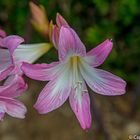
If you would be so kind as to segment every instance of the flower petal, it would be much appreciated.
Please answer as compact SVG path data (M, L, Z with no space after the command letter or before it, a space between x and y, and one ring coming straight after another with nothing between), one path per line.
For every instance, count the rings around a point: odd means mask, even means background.
M77 55L85 56L86 54L86 50L84 44L83 44L78 36L75 31L71 28L69 28L62 26L60 30L59 41L58 46L59 58L60 60L64 60L68 55L76 54Z
M71 107L76 116L79 121L81 126L83 129L87 129L90 128L91 124L92 119L91 121L90 105L90 101L89 94L88 94L86 86L84 82L83 81L83 85L81 93L77 95L76 94L74 90L71 93L69 99Z
M3 101L2 103L0 99L0 121L4 121L3 120L5 113L6 109L4 103L3 105Z
M59 65L59 62L54 62L50 64L33 64L23 63L21 68L26 76L30 77L32 79L44 81L46 81L50 80L58 75L59 75L60 72L62 72L63 66L61 68L61 64L59 67L58 63Z
M106 71L100 69L92 68L91 66L85 65L81 65L80 70L86 82L92 90L100 94L105 95L113 96L116 95L121 95L125 93L126 82L122 79L121 78L110 73Z
M8 78L5 82L3 86L0 86L0 96L8 97L11 98L9 97L13 98L18 96L22 94L27 88L27 84L26 84L21 76L15 75L16 76L12 76L8 77Z
M6 37L6 32L4 30L0 29L0 37L2 38Z
M93 66L94 67L96 67L102 64L105 60L111 51L113 46L113 43L108 39L106 40L102 43L98 45L98 46L94 48L90 51L87 53L87 58L89 62L89 64Z
M21 118L25 118L25 114L27 111L26 106L25 108L24 104L17 100L11 98L1 97L0 95L0 106L3 106L4 107L4 111L8 114L13 117L19 118L23 119Z
M10 66L2 70L0 70L0 81L5 79L10 73L14 68L14 66Z
M6 49L0 48L0 80L2 80L6 78L12 70L14 67L12 63L12 61L8 50Z
M71 90L71 84L70 80L69 73L68 69L64 71L56 78L55 78L47 84L40 94L37 100L37 101L34 106L38 111L41 114L47 113L56 109L59 107L65 102L69 95Z
M63 26L69 27L69 26L65 19L58 13L57 12L56 21L57 25L60 29L62 25Z
M9 36L8 36L4 38L3 37L2 43L3 47L8 48L11 54L13 54L14 51L23 41L24 43L24 39L19 36L15 35L11 35Z
M25 62L32 63L34 62L44 54L50 50L51 46L49 43L39 43L37 44L25 44L19 45L19 47L14 51L13 56L15 61L20 61Z

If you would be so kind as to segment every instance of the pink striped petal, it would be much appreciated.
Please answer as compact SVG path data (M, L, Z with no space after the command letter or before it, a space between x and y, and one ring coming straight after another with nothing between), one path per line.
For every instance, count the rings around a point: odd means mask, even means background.
M64 60L68 55L76 54L77 55L85 56L86 54L86 50L84 44L83 44L78 36L75 31L71 28L67 28L63 26L62 26L60 30L59 41L58 47L60 48L58 50L59 54L59 58L60 60Z
M0 37L2 38L6 37L6 32L4 30L0 29Z
M14 67L12 63L11 57L8 50L6 49L4 49L0 48L0 80L2 80L6 78L12 70Z
M60 63L58 62L54 62L50 64L29 64L24 62L22 65L21 69L22 69L25 75L33 79L38 80L44 81L51 80L55 75L56 77L57 73L61 67L57 67L57 65Z
M93 65L91 66L96 67L102 64L105 60L111 51L113 46L113 43L108 39L106 40L102 43L98 45L98 46L94 48L90 51L87 53L87 57L89 61L90 65Z
M80 124L83 129L87 129L90 128L92 119L91 120L90 105L90 100L89 95L87 91L87 89L85 83L83 83L83 91L80 91L82 92L78 95L75 94L75 91L73 91L70 95L69 99L71 107L76 116L79 121Z
M44 114L54 110L61 106L66 100L68 97L70 93L71 89L70 86L71 88L71 83L69 77L70 79L69 74L69 72L64 71L61 75L58 76L60 77L55 78L47 84L40 94L37 100L37 101L34 106L38 111L40 114Z
M17 100L11 98L1 97L0 95L0 106L4 107L3 108L3 113L5 110L6 113L13 117L19 118L23 119L21 118L25 118L25 114L27 111L26 106L25 108L24 104Z
M3 86L0 86L0 96L11 98L17 97L18 96L22 94L27 88L27 84L26 84L21 76L15 75L16 76L12 76L8 77L8 78L5 82Z
M3 47L8 48L11 54L12 54L17 47L23 42L24 42L24 39L19 36L15 35L11 35L6 37L2 40L2 43Z
M0 81L5 79L11 72L14 68L14 66L10 66L2 70L0 70Z
M126 91L125 92L126 82L124 80L119 77L112 74L106 71L100 69L92 68L90 65L90 67L86 65L84 66L85 65L81 66L80 70L86 82L91 89L96 92L103 95L110 95L108 96L120 95L124 94Z
M65 19L58 13L57 12L56 21L57 25L60 29L62 25L63 26L69 27L69 26Z

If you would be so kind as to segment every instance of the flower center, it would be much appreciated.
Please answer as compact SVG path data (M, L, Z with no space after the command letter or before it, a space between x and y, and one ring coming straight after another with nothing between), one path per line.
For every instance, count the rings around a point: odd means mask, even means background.
M84 92L87 90L83 89L83 79L80 72L79 65L80 65L82 60L81 60L80 56L73 56L71 57L70 58L70 63L72 70L72 78L73 88L76 92L78 94L82 93L80 92Z

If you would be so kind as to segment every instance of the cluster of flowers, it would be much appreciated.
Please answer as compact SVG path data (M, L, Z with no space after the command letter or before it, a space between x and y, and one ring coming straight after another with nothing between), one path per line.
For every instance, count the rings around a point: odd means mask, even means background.
M24 40L20 36L14 35L6 36L6 33L0 29L0 79L1 83L0 90L0 120L2 120L5 113L9 114L10 116L20 118L24 118L26 111L26 107L19 101L15 98L23 93L28 87L22 76L24 74L28 77L36 80L45 81L49 81L40 94L34 106L40 114L45 114L60 107L69 97L69 102L71 107L77 118L82 128L86 129L90 128L91 124L90 102L89 93L88 95L87 85L94 91L99 94L112 96L113 95L120 95L125 93L126 82L120 78L106 71L96 68L103 63L109 54L112 49L113 44L111 40L107 39L102 43L88 52L87 53L85 47L76 33L68 24L63 17L59 14L57 14L56 19L56 24L47 21L44 13L44 9L35 5L36 4L31 3L31 8L33 16L33 20L32 21L37 28L44 34L49 36L51 43L29 44L21 44ZM32 64L41 56L45 53L52 47L51 42L58 52L59 61L48 64Z

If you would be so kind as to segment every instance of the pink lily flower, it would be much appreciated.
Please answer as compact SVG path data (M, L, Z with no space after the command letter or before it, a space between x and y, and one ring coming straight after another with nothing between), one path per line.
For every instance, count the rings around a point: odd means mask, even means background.
M67 26L60 26L59 36L55 44L57 44L56 48L58 49L59 58L59 62L54 62L50 64L36 64L34 65L26 63L23 63L22 68L25 74L29 77L33 79L45 81L50 81L44 88L41 92L34 106L40 114L44 114L54 110L61 106L65 101L69 98L70 105L72 109L80 123L82 128L85 129L90 128L91 124L90 101L88 91L86 85L87 85L94 91L99 94L104 95L112 96L117 95L121 95L125 93L126 82L119 77L112 74L106 71L96 68L98 66L102 64L105 60L109 54L112 49L113 43L108 39L87 53L86 54L86 49L84 45L76 33L73 29Z
M23 75L23 71L21 69L22 62L25 62L32 63L38 59L41 56L48 51L51 47L52 46L48 43L29 44L20 44L25 41L24 40L24 39L16 35L4 36L4 34L1 30L0 47L0 80L2 80L6 78L10 75Z
M14 99L16 97L20 95L27 89L27 85L22 78L23 72L21 69L22 62L25 62L32 63L45 53L51 48L50 44L46 43L34 44L19 44L21 43L25 40L24 39L16 35L15 35L6 36L6 33L2 30L0 30L0 81L6 79L6 80L2 86L0 86L0 119L1 121L4 116L5 112L14 117L23 118L26 111L26 109L22 103Z
M27 88L27 86L23 80L22 77L15 75L17 76L10 76L5 82L3 86L0 86L0 120L3 120L3 118L5 114L6 113L13 117L20 118L21 118L21 119L25 117L25 114L27 111L26 107L19 101L15 99L14 98L22 94Z

